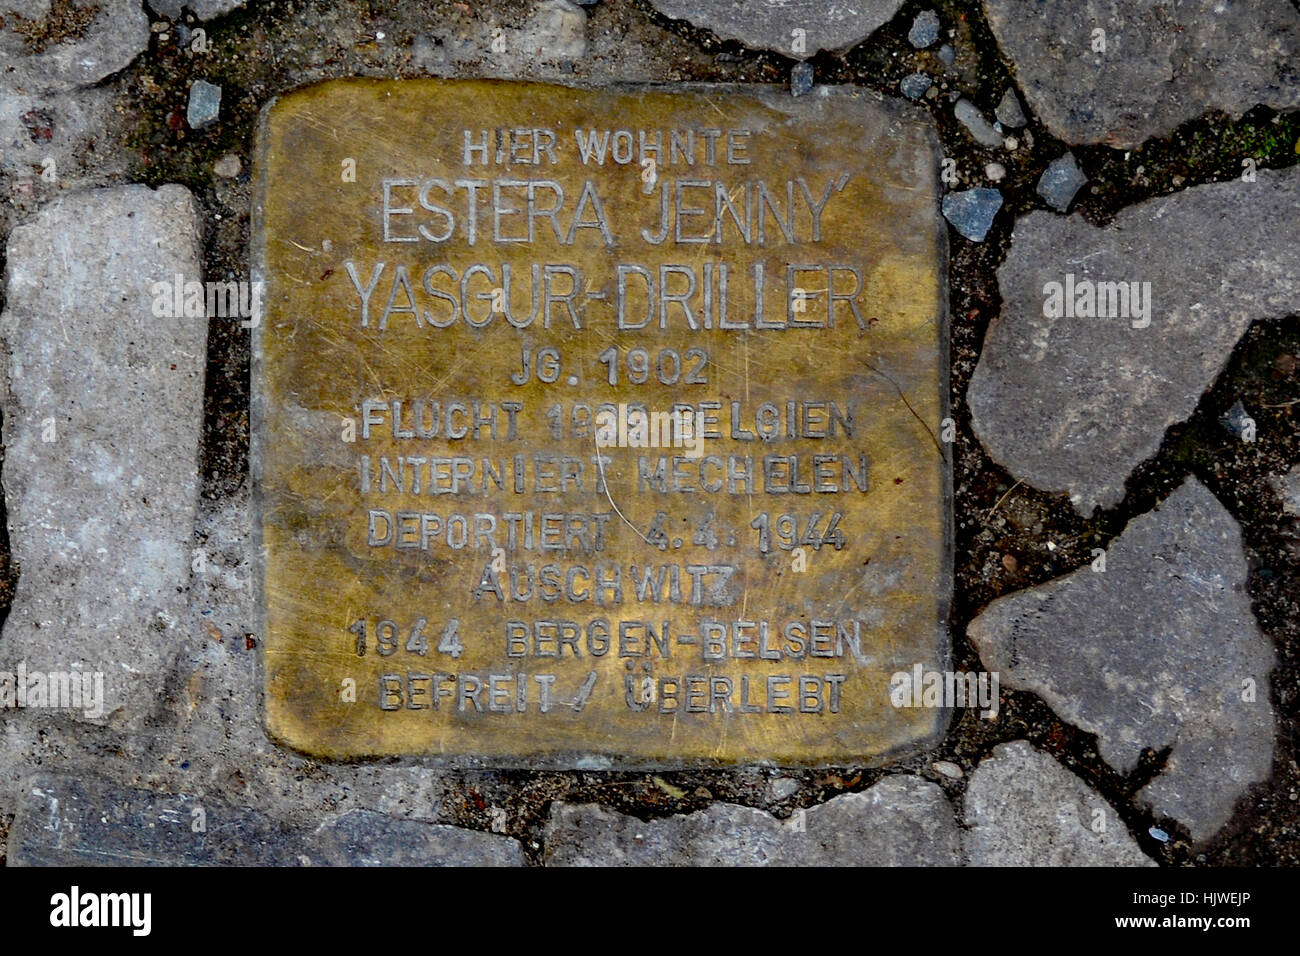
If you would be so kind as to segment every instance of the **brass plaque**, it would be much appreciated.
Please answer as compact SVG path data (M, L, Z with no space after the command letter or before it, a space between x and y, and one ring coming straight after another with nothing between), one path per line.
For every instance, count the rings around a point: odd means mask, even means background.
M254 353L253 470L260 516L265 699L269 731L284 744L327 758L422 754L461 764L580 768L767 764L801 766L875 762L935 737L945 712L890 704L891 674L946 666L950 569L949 466L941 436L946 409L945 235L937 209L937 139L923 114L860 90L819 88L797 99L784 90L726 86L589 89L517 82L344 80L291 93L266 108L260 133L254 235L265 306Z

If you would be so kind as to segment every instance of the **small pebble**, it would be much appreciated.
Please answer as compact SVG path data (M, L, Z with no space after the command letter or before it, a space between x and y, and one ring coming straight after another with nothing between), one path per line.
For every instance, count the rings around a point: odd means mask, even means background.
M984 170L987 178L995 182L1000 181L1005 178L1007 171L1005 167L1000 163L994 162L986 165Z
M939 49L938 54L941 61L948 66L952 66L955 62L955 50L950 44L944 44Z
M984 147L992 149L1003 145L1003 139L989 124L978 108L968 100L963 98L958 101L954 107L954 115L973 138Z
M773 800L778 801L782 800L792 795L798 791L800 786L799 782L789 777L779 777L772 780L769 786L770 792Z
M939 17L933 10L927 10L918 14L914 20L908 35L909 42L917 49L923 49L929 47L937 40L939 31Z
M963 237L975 242L982 242L986 236L998 211L1002 207L1003 200L999 190L985 187L979 187L959 192L951 192L944 196L942 203L943 215Z
M1013 136L1005 138L1004 145L1009 151L1016 151L1019 147L1019 141L1016 137Z
M1067 153L1050 163L1040 178L1036 188L1038 195L1054 209L1062 213L1067 211L1071 202L1078 191L1088 180L1082 171L1071 153Z
M791 91L794 96L801 96L812 90L814 79L814 70L811 64L803 61L793 67L791 74Z
M1167 832L1154 826L1149 828L1149 834L1155 839L1163 843L1167 843L1170 838Z
M1232 437L1240 440L1247 432L1247 426L1253 424L1253 420L1240 400L1237 400L1220 419L1220 424Z
M903 78L899 85L900 91L909 99L916 100L924 96L931 87L932 82L929 76L921 71Z
M995 111L998 121L1007 127L1014 128L1023 127L1027 121L1018 97L1012 89L1007 89L1004 94Z
M935 772L950 779L961 779L964 775L961 767L955 763L947 761L935 761L931 766Z
M197 79L190 87L186 119L191 129L198 130L212 124L218 118L222 91L222 87Z
M213 167L213 171L215 175L225 178L234 178L238 176L242 169L242 164L240 158L236 155L232 153L223 156L214 163Z

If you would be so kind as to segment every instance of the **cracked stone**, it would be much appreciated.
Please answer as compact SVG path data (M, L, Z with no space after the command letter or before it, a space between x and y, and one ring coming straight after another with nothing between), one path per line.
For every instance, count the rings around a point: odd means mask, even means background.
M968 392L974 430L993 458L1018 478L1044 491L1067 491L1076 510L1085 515L1120 502L1131 469L1157 452L1167 426L1186 419L1227 362L1235 344L1253 321L1288 315L1300 294L1300 166L1280 171L1260 170L1255 183L1233 181L1200 186L1123 209L1108 226L1096 227L1080 219L1037 210L1017 220L1007 258L997 273L1003 311L990 325ZM1056 317L1050 301L1059 286L1060 298L1086 302L1084 289L1101 282L1124 283L1130 299L1100 295L1116 316Z
M894 16L904 0L860 0L852 5L838 4L828 5L822 0L786 0L779 4L748 2L744 0L651 0L653 6L666 17L688 21L697 27L709 30L725 39L736 40L751 48L771 50L795 59L808 59L823 50L842 51L857 45Z
M966 846L972 866L1157 866L1146 856L1108 803L1056 760L1022 740L999 745L972 771L965 795Z
M984 0L984 8L1000 48L1014 64L1022 92L1037 117L1054 135L1070 144L1103 144L1122 149L1134 148L1153 136L1164 136L1182 123L1215 109L1238 117L1258 103L1282 110L1300 105L1300 13L1289 0L1256 0L1250 3L1226 3L1210 0L1155 4L1142 0Z
M1104 572L1090 565L1048 583L995 600L967 628L986 668L1000 673L1002 685L1036 693L1063 719L1097 737L1100 756L1120 773L1132 773L1144 751L1172 748L1162 771L1136 795L1156 813L1179 820L1198 842L1208 839L1230 819L1234 804L1250 785L1268 779L1272 763L1274 724L1269 679L1276 655L1253 618L1246 586L1249 574L1239 526L1209 490L1191 478L1154 510L1134 519L1106 550Z
M909 775L892 775L860 793L844 794L783 822L757 809L717 803L702 811L647 822L593 805L555 804L545 830L545 860L548 866L711 866L818 865L829 866L894 865L959 865L962 861L959 830L951 806L937 785Z
M0 319L8 375L3 399L4 487L12 554L20 570L14 602L0 637L0 661L35 672L103 674L103 712L71 711L91 720L131 721L156 709L185 611L198 492L197 465L202 425L207 320L156 317L151 285L178 275L199 278L200 248L198 210L188 190L171 184L154 191L135 185L68 193L43 208L33 221L14 228L8 241L6 309Z
M4 87L29 94L60 92L91 85L125 67L147 47L149 32L148 20L138 0L75 0L59 24L50 21L51 0L0 0L0 61L3 65Z

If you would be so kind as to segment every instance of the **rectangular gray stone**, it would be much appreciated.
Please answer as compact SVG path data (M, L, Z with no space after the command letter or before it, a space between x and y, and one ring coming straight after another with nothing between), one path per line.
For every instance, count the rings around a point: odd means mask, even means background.
M525 865L525 858L519 842L507 836L395 817L368 810L352 810L322 825L316 833L327 862L332 865L355 866L472 866L517 867Z
M188 588L197 495L197 463L201 437L207 317L159 316L159 285L200 280L199 214L188 190L170 184L154 191L140 185L72 192L48 204L31 222L14 227L7 246L6 307L0 320L3 348L3 480L12 552L19 574L14 603L0 639L0 697L22 665L28 674L102 673L103 714L82 705L72 713L124 727L158 706L164 674L175 652Z
M120 787L104 780L90 780L59 774L42 774L27 781L9 836L9 866L98 866L305 865L323 863L322 855L309 837L252 809L233 806L208 797L173 795Z

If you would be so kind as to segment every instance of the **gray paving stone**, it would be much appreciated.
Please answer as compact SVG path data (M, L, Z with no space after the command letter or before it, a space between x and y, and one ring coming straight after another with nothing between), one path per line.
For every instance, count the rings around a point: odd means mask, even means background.
M1249 3L1208 0L1159 3L1137 0L984 0L984 8L1000 48L1015 65L1018 81L1031 109L1053 134L1071 144L1102 143L1119 148L1132 148L1212 109L1238 116L1260 102L1279 109L1300 105L1300 14L1290 0L1253 0ZM1093 52L1095 30L1105 31L1105 52Z
M793 865L876 866L953 866L962 864L961 832L956 823L952 806L939 786L917 777L900 774L886 776L865 791L842 795L806 811L804 832L793 834L794 846L790 861Z
M544 864L550 866L746 866L781 865L788 836L781 822L762 811L731 804L715 804L703 811L648 822L591 804L576 805L559 802L553 805L544 836Z
M586 51L585 29L587 20L585 11L568 0L541 0L517 36L517 42L522 46L524 55L534 57L542 61L572 61L584 58Z
M999 745L971 774L965 797L966 848L972 866L1154 866L1158 865L1144 854L1109 803L1049 755L1036 750L1025 740Z
M891 18L902 5L903 0L784 0L780 4L745 0L650 0L659 13L674 19L684 19L725 39L737 40L752 48L768 49L796 59L810 58L822 50L846 50L858 44ZM794 33L802 29L805 46L801 50L794 45Z
M0 87L31 94L64 91L92 84L126 66L148 45L148 20L138 0L73 0L68 25L47 40L43 35L51 9L51 0L0 0Z
M1300 288L1300 166L1281 171L1261 170L1255 183L1233 181L1200 186L1123 209L1107 227L1094 227L1080 218L1035 211L1017 220L1006 260L997 272L1003 310L990 326L967 394L975 431L993 457L1019 479L1046 491L1065 491L1081 514L1119 503L1131 469L1157 452L1167 426L1187 418L1225 365L1237 340L1253 321L1294 313ZM1147 290L1145 317L1130 303L1127 318L1050 316L1048 283L1083 289L1085 284L1127 282L1126 289Z
M247 865L292 866L324 863L322 852L298 832L250 808L233 806L207 797L165 794L117 786L104 780L43 773L28 780L9 835L8 862L10 866L168 866Z
M113 147L105 141L112 115L113 94L104 88L90 88L67 93L20 93L8 87L0 73L0 172L9 174L17 182L27 179L46 189L46 161L54 161L48 171L62 188L82 176L80 167L90 152L89 144L94 144L93 159L97 174L126 172Z
M715 804L704 810L647 822L594 805L554 804L545 832L545 863L554 866L625 866L957 865L961 863L960 836L950 804L938 786L905 774L886 777L864 792L842 795L783 822L761 811L732 804Z
M197 208L187 189L169 185L154 191L139 185L70 193L46 206L33 221L13 228L7 247L7 300L0 327L6 357L3 396L4 484L12 553L20 571L15 597L0 640L0 672L24 664L28 672L103 674L103 714L72 711L91 720L129 722L157 708L164 675L172 660L186 604L197 497L197 460L201 433L207 319L155 317L151 284L181 275L198 279L200 250Z
M369 810L353 810L322 825L316 835L328 864L344 866L470 866L519 867L525 865L525 857L518 841L506 836L394 817Z
M1106 548L1104 572L1089 565L1048 583L995 600L967 628L986 668L998 672L1003 686L1035 692L1062 718L1097 737L1101 758L1124 774L1134 770L1144 750L1171 750L1163 769L1137 796L1155 812L1179 820L1198 842L1209 838L1230 819L1235 802L1249 785L1269 778L1275 736L1269 674L1275 663L1275 651L1256 626L1246 588L1249 572L1238 524L1203 485L1191 478L1154 510L1137 518Z
M514 78L538 76L553 78L571 73L571 64L587 57L587 15L585 9L568 0L541 0L518 27L500 27L487 20L475 20L463 25L438 24L438 28L414 37L411 44L411 64L431 75L446 76L474 75L499 78ZM640 68L627 44L613 43L610 34L595 38L597 49L591 60L597 63L620 59L633 72Z

